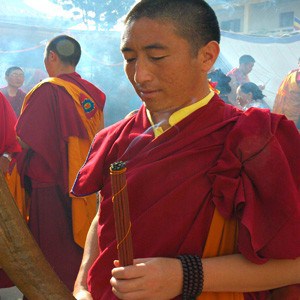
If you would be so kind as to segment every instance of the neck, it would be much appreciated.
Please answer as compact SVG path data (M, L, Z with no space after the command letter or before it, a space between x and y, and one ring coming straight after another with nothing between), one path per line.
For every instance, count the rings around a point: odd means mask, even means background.
M17 87L9 86L7 86L7 89L9 96L13 97L16 96L18 89Z
M152 120L154 124L159 124L159 125L164 131L171 127L169 123L169 119L173 112L169 111L165 112L150 112Z
M58 77L60 75L66 74L70 74L75 72L75 68L72 66L64 66L59 68L53 73L55 74L50 75L49 73L49 76L54 77Z
M191 105L195 103L204 99L210 92L210 90L208 86L202 91L201 96L190 98L193 100L190 100L184 103L180 106L163 111L158 111L156 112L150 111L151 117L154 124L159 124L160 128L161 126L163 130L169 129L167 128L171 127L169 123L169 119L173 113L183 108Z

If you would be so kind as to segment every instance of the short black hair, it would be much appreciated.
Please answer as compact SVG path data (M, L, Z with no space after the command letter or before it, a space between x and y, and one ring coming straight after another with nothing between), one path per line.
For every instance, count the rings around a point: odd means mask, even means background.
M7 78L13 71L18 70L22 71L24 73L23 69L21 67L15 66L11 66L13 67L10 67L6 70L5 75Z
M75 67L78 63L80 59L81 55L81 48L79 42L77 41L73 38L67 35L60 35L56 37L49 41L46 47L46 56L47 54L47 57L51 50L52 51L57 54L59 58L63 63L74 66Z
M252 98L255 100L263 99L265 96L260 89L255 83L251 82L246 82L240 86L241 91L246 94L252 93Z
M242 55L239 59L239 64L255 63L255 59L250 55Z
M125 19L125 24L126 24L144 17L151 19L156 19L162 21L171 22L174 24L176 33L180 36L188 41L194 54L198 53L199 49L211 41L215 41L220 43L220 30L218 21L214 10L210 7L206 1L202 0L142 0L136 4L127 15Z

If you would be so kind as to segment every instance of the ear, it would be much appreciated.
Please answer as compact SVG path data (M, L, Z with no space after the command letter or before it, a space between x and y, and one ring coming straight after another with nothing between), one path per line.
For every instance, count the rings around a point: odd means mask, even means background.
M50 51L48 55L48 60L52 62L57 60L58 57L56 53L52 51Z
M215 62L217 59L220 52L220 48L219 44L215 41L212 41L208 43L199 50L198 57L200 60L202 68L202 71L207 72L213 67Z

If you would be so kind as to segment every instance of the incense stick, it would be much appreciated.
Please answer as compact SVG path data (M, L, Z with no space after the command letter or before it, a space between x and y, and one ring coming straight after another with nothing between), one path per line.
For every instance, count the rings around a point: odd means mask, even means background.
M118 255L121 266L133 265L133 252L131 232L131 226L129 206L126 177L126 167L125 163L120 161L121 162L116 162L111 165L110 170L111 179L112 195L113 206L115 222L115 226L117 243Z

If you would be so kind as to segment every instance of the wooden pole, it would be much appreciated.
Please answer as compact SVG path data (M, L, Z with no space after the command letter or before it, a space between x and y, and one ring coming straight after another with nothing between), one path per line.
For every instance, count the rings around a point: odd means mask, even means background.
M68 300L75 299L67 288L60 280L49 264L46 260L42 252L31 234L25 221L21 215L7 186L3 173L0 170L0 265L18 288L29 300Z

